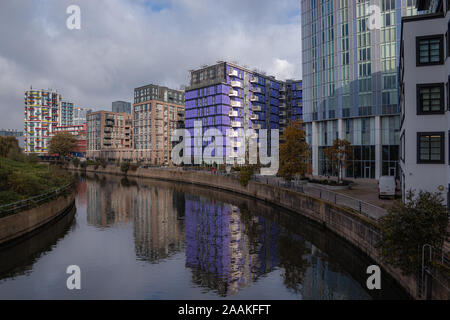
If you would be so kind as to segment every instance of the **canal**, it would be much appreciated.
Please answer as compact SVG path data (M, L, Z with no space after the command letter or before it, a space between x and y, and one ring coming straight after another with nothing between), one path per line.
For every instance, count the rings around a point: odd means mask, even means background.
M404 299L408 296L386 273L382 273L382 290L369 291L366 286L366 268L374 262L337 236L318 225L300 216L256 200L225 192L189 185L105 175L88 174L76 177L79 181L75 209L36 233L0 249L0 299L322 299ZM81 270L81 290L68 290L66 267L77 264Z

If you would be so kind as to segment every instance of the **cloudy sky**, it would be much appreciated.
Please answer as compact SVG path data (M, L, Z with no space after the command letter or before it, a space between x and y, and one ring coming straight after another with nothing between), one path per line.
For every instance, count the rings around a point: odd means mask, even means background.
M111 101L124 100L132 102L133 88L150 83L160 84L175 88L188 84L189 76L188 70L197 68L205 64L212 64L219 60L235 61L252 69L257 68L280 79L301 78L301 51L300 0L91 0L0 0L0 111L4 116L0 117L0 128L13 128L23 130L23 94L31 85L36 89L56 88L66 99L72 101L78 106L90 107L96 110L111 108ZM81 8L81 30L69 30L66 26L66 8L74 3Z

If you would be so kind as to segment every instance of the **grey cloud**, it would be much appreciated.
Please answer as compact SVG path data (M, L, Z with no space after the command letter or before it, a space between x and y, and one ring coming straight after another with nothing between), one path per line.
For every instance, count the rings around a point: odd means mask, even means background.
M157 83L177 88L188 83L188 70L220 60L236 61L251 68L258 68L281 78L301 78L301 65L300 0L230 0L226 1L206 0L161 0L151 1L162 10L152 11L150 1L140 0L41 0L1 0L0 8L0 110L8 116L0 118L0 127L23 128L23 93L31 85L36 88L54 88L77 105L91 107L95 109L109 109L112 100L132 100L133 88L148 83ZM70 31L66 27L66 8L73 3L81 7L82 29Z

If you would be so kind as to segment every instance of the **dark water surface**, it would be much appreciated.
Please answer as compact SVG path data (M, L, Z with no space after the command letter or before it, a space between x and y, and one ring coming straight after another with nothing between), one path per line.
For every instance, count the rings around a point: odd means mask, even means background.
M194 186L142 179L125 179L117 176L88 175L80 178L76 203L76 209L32 236L0 249L0 299L240 299L397 299L408 298L403 290L383 272L382 277L382 290L370 291L366 288L366 269L373 262L340 238L303 218L259 201L227 193ZM81 290L69 291L66 286L68 265L78 265L81 270Z

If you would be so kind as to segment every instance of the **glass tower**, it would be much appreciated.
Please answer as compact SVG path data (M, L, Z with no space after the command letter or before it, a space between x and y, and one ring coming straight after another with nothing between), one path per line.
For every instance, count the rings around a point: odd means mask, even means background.
M302 0L302 52L303 74L303 115L306 126L308 141L312 149L312 166L314 175L335 175L323 154L324 149L332 144L335 139L346 139L352 144L353 154L345 173L346 177L375 179L382 175L398 176L399 129L400 125L398 104L397 75L401 21L402 16L416 15L415 0Z

